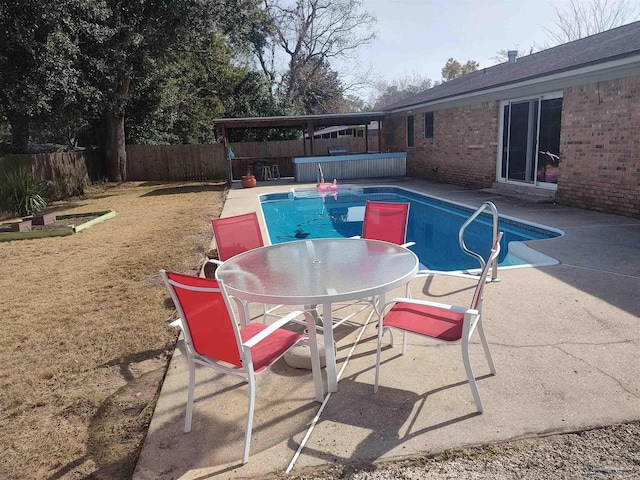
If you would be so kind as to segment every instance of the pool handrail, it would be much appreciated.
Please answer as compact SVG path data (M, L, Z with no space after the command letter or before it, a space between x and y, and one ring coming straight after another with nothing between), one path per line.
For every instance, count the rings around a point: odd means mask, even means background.
M462 249L467 254L476 258L480 263L482 269L485 265L485 259L479 254L468 249L464 241L464 232L468 225L472 223L486 208L490 209L493 217L493 232L492 245L496 241L498 234L499 215L496 206L491 201L486 201L464 222L459 231L459 242ZM498 261L497 256L493 261L491 277L491 281L499 281L497 278L497 269Z

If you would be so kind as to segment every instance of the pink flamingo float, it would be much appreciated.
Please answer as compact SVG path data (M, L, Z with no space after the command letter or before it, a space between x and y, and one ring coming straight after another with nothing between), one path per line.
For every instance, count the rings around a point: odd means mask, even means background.
M336 192L338 189L337 181L335 178L331 184L326 184L324 178L321 165L319 163L318 166L320 181L316 187L317 191L322 192Z

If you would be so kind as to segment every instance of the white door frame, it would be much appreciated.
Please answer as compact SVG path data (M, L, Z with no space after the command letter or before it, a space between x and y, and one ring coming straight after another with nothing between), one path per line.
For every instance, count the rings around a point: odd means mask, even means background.
M496 178L498 182L518 185L523 186L553 190L557 190L557 184L542 182L538 182L536 178L533 183L522 182L508 179L508 173L506 177L502 177L502 167L504 131L504 107L516 103L525 101L538 100L539 102L537 125L538 138L535 139L536 145L539 140L541 104L542 100L547 100L563 98L563 92L559 91L540 95L529 96L500 101L499 106L499 116L498 147L496 167ZM534 167L537 170L537 158ZM538 144L535 151L538 152Z

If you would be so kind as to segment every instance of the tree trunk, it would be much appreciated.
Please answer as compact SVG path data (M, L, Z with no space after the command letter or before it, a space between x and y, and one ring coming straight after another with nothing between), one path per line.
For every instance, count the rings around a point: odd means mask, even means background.
M115 182L127 181L126 158L125 136L124 125L124 107L129 90L130 79L125 79L117 88L117 96L120 102L120 106L107 114L106 123L107 132L106 134L105 151L107 175L110 181Z
M15 151L21 153L28 153L28 144L30 135L29 116L25 114L16 112L8 112L7 118L11 126L12 146Z
M107 176L111 182L121 182L126 180L126 156L124 126L124 114L108 114L106 124L107 132L105 146L105 153Z

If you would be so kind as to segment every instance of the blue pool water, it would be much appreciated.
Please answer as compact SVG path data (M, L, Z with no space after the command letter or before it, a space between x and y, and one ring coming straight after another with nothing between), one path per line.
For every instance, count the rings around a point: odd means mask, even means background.
M365 200L396 202L411 202L406 240L417 244L409 248L418 256L423 267L435 270L452 271L479 268L478 260L461 251L458 239L458 233L461 226L473 213L474 209L426 196L397 187L360 187L356 190L321 197L311 190L300 197L289 192L260 195L261 205L271 243L279 243L307 238L351 237L361 234ZM558 237L560 233L514 220L500 217L499 229L504 232L499 260L501 266L524 264L523 260L508 254L507 247L510 242ZM468 248L486 257L492 244L492 216L482 214L467 227L464 240Z

